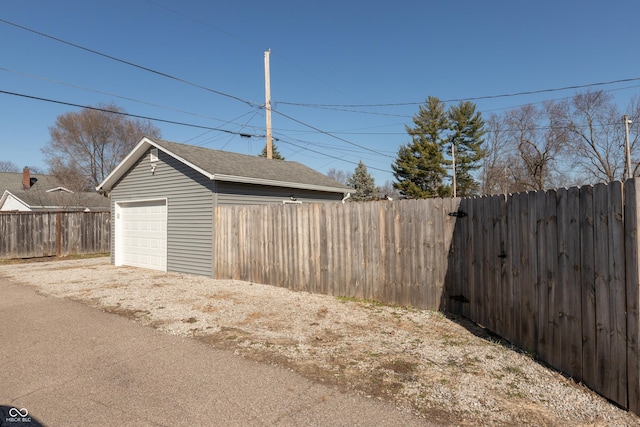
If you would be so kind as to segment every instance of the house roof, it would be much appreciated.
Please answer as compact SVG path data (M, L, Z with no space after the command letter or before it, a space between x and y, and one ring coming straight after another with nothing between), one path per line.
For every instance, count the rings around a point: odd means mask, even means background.
M88 209L92 211L110 210L110 203L109 199L97 193L87 192L80 192L76 193L65 191L58 191L50 192L32 188L28 190L5 190L0 199L0 206L2 206L8 196L12 196L33 210L40 210L61 209L65 210Z
M5 202L9 195L18 200L26 206L34 210L53 209L73 209L108 210L110 206L110 201L106 198L97 193L91 192L82 192L74 193L64 187L62 182L58 179L50 175L30 173L30 177L38 179L31 188L25 189L23 185L23 172L16 173L6 172L0 172L0 208Z
M13 173L15 172L0 172L0 191L8 190L13 192L23 190L23 173L21 172ZM29 177L38 179L32 188L36 188L44 190L47 190L63 186L62 182L53 176L49 175L33 173L31 172Z
M113 170L96 189L110 191L119 180L150 148L155 147L196 170L212 180L245 183L292 188L296 188L339 193L343 194L352 190L348 187L343 185L325 175L297 162L270 159L194 146L144 137L126 158Z

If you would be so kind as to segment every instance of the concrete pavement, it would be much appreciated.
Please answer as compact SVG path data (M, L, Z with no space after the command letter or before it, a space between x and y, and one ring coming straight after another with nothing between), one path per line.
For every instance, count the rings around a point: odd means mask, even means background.
M0 278L0 408L27 409L30 417L46 426L396 426L424 426L425 422L386 403L350 394L344 394L334 388L314 383L286 369L252 362L187 338L166 335L119 316L102 312L76 302L38 295L32 288L11 283ZM22 421L12 421L0 412L0 426L23 427Z

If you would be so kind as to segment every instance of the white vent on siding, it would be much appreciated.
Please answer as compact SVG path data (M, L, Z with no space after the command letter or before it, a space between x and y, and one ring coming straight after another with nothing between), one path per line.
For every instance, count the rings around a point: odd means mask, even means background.
M158 149L156 148L152 148L150 151L150 162L153 163L158 161L159 160L158 155Z

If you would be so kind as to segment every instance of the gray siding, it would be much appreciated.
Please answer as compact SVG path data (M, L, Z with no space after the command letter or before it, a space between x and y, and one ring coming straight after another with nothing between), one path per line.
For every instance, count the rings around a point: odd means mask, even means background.
M209 179L159 150L159 159L155 171L152 175L148 151L141 159L114 187L112 193L112 216L115 202L144 199L167 198L168 221L167 226L167 271L213 276L213 184ZM114 260L115 220L112 220L112 263Z
M291 201L291 195L303 203L336 202L342 199L343 195L338 193L322 192L308 190L287 188L228 182L219 181L216 187L218 205L249 205L281 203L284 201Z

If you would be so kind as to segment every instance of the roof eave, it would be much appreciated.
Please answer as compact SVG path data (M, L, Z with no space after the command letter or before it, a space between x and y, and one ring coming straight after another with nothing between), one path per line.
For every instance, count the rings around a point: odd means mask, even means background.
M220 174L215 174L210 178L217 181L221 181L253 184L260 185L274 186L290 188L294 188L335 193L345 194L353 190L345 188L334 187L300 183L288 182L248 177Z

